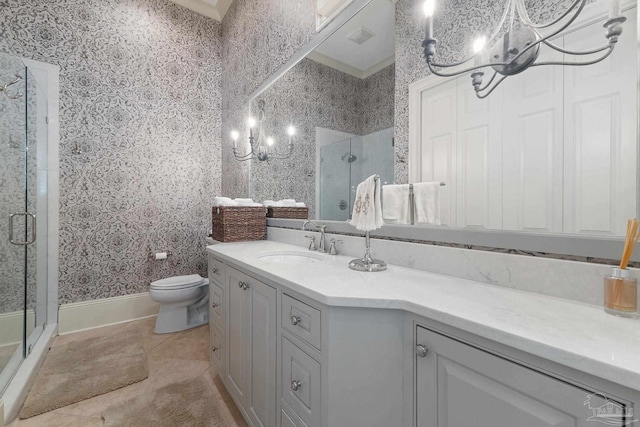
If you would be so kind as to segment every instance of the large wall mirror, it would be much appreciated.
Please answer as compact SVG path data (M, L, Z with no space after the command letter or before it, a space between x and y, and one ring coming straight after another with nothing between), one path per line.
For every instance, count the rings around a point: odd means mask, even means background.
M422 0L372 0L321 43L300 52L299 62L288 67L253 96L250 108L255 114L259 102L264 102L268 126L274 135L291 123L299 129L291 159L251 163L250 194L255 200L295 198L308 204L312 218L340 221L349 219L355 185L374 172L386 183L434 181L446 183L441 192L441 226L426 226L437 239L447 241L447 234L462 243L476 231L507 237L498 247L523 248L528 236L583 236L591 241L615 241L626 232L626 219L639 216L638 83L638 58L637 9L635 0L621 1L626 21L623 34L613 54L603 62L585 67L551 66L533 68L509 78L485 100L476 99L468 74L450 80L428 75L421 52L423 29ZM481 1L449 2L441 0L435 16L435 31L445 57L455 59L471 45L474 35L501 15L502 2ZM608 14L609 0L590 1L570 32L553 41L568 48L605 45L602 23ZM532 19L544 20L557 15L570 0L526 1Z

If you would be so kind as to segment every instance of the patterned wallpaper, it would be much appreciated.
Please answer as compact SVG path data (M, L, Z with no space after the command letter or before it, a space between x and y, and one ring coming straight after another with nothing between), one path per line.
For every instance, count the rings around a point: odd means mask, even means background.
M223 88L222 92L222 186L224 195L234 197L247 196L249 169L249 162L238 163L233 157L231 149L233 143L229 135L232 129L240 127L246 120L249 97L261 84L293 56L295 52L309 42L315 34L314 0L234 0L223 20L222 27L223 62L222 67Z
M264 100L266 113L265 131L279 141L281 151L285 148L288 140L285 130L290 123L297 127L294 151L291 158L268 163L256 161L251 164L251 197L256 200L294 198L307 204L311 218L315 216L316 160L315 128L320 127L360 135L372 133L393 126L394 65L389 66L365 79L360 79L308 59L304 59L259 96L257 100ZM251 113L256 116L256 110Z
M60 253L59 294L60 304L148 291L149 281L173 275L192 273L206 274L206 258L202 243L210 227L210 208L213 196L221 189L221 25L165 0L1 0L0 5L0 50L60 66L61 141L60 150ZM148 249L155 252L169 250L174 254L166 261L153 261L148 258ZM83 154L72 154L76 146Z

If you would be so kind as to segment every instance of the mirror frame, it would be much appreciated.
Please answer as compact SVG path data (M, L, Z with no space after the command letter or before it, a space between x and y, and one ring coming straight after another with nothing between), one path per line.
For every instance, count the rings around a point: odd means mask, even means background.
M445 246L449 245L468 249L505 250L515 253L528 253L533 252L571 257L585 257L587 262L592 259L607 260L618 260L624 245L624 237L591 236L570 234L565 235L496 230L478 230L459 228L444 228L435 226L397 225L386 225L379 229L371 232L371 237L385 239L422 242ZM308 43L301 48L283 65L251 94L246 107L247 115L251 110L251 102L267 89L353 17L369 4L372 0L355 0L329 23ZM328 231L342 234L361 235L364 234L345 222L325 220L319 220L328 225ZM638 74L636 82L636 91L638 95L637 111L640 118L640 15L636 1L636 19L639 25L636 36L636 41L638 52ZM301 229L302 220L268 218L267 225L273 227ZM250 197L251 177L251 161L248 170L247 193ZM631 261L640 262L640 249L634 253ZM640 153L635 179L640 183ZM638 120L636 138L640 146L640 120ZM638 184L636 198L640 211L640 186Z

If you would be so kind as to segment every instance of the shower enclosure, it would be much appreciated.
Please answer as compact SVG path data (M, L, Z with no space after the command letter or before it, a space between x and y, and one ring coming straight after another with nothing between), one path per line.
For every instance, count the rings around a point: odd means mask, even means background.
M393 128L389 128L363 136L352 135L334 142L330 141L332 132L317 132L316 137L319 141L319 178L318 219L343 221L350 219L353 207L357 185L372 174L379 174L382 184L393 183L394 176L393 153Z
M48 192L50 172L48 165L49 149L48 99L46 80L36 79L31 71L20 58L0 52L0 398L25 360L32 352L47 323L47 309L49 265L48 229L50 224L48 220Z

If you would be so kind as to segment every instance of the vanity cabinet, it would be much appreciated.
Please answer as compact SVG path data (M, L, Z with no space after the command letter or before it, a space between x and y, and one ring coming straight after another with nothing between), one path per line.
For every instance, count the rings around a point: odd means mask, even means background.
M255 427L270 427L276 425L276 350L277 336L276 305L277 293L275 289L236 269L227 266L225 283L226 299L226 307L228 307L226 347L225 358L227 362L226 383L228 390L246 412Z
M223 372L224 334L225 319L224 312L224 264L212 259L208 267L209 289L209 303L210 335L211 339L210 358L212 364L218 373Z
M570 384L417 325L415 355L416 377L415 385L416 427L494 427L498 426L565 427L585 427L594 425L594 420L587 420L592 414L591 409L609 404L623 408L625 404L605 399L602 394ZM615 423L615 418L607 418L607 425L622 425L622 421Z

